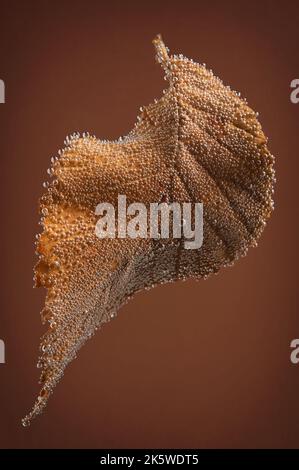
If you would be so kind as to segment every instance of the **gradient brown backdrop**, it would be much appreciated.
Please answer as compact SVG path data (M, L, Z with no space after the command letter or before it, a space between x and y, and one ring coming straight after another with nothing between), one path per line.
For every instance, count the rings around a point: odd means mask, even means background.
M299 3L294 1L209 2L203 1L140 2L52 1L0 1L0 77L6 84L6 104L0 106L1 201L1 298L0 336L6 343L7 364L0 366L0 447L81 447L186 447L299 447L299 366L290 363L290 340L299 337L297 286L298 282L298 235L299 105L290 103L290 81L299 77L298 33L299 25ZM99 138L113 139L126 134L132 127L140 106L152 102L165 86L161 69L155 62L151 40L159 31L172 51L206 63L227 83L247 97L250 105L257 110L276 159L277 181L275 198L276 208L257 249L252 249L246 258L207 281L178 283L138 294L117 317L87 344L67 370L45 413L28 428L21 427L20 419L29 409L38 390L36 362L40 335L44 332L39 316L45 292L32 289L32 267L35 262L33 242L38 229L37 202L51 157L62 147L65 136L75 131L95 133Z

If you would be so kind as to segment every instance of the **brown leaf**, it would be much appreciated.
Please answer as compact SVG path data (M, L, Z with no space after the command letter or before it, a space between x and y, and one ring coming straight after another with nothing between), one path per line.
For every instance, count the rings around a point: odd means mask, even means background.
M42 319L50 323L50 327L42 339L39 365L42 369L41 380L42 388L31 412L22 422L27 426L33 417L41 412L65 368L88 338L116 314L122 304L138 291L162 283L190 277L204 278L246 254L248 247L255 245L273 208L272 196L274 179L273 158L266 146L266 139L254 112L239 95L226 86L205 67L182 56L168 56L168 51L159 35L154 41L158 61L164 69L169 86L161 98L143 109L132 131L125 137L116 141L101 141L89 135L72 135L50 171L54 178L40 202L43 230L37 244L40 259L35 268L36 285L48 287ZM101 202L109 202L116 206L118 194L125 194L129 203L136 201L146 203L163 201L192 202L204 202L204 239L202 247L196 250L185 250L181 239L118 238L112 239L98 239L95 234L96 217L94 208Z

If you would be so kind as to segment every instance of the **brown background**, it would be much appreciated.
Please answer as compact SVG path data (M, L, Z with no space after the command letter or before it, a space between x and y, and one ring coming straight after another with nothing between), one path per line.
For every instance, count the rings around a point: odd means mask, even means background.
M290 103L290 81L299 77L298 33L299 25L299 3L294 1L209 2L205 1L119 2L111 0L104 3L92 1L0 1L0 76L6 83L6 104L0 106L1 201L1 302L0 337L6 342L7 364L0 366L0 447L107 447L299 447L299 366L290 363L290 340L299 337L297 286L298 246L298 131L299 105ZM38 229L37 202L51 157L62 147L65 136L76 130L93 132L100 138L113 139L126 134L133 126L139 107L160 96L165 85L162 72L155 62L151 40L159 31L172 51L206 63L227 83L247 97L251 106L258 111L276 158L277 180L275 199L276 209L257 248L235 266L204 282L189 281L162 287L137 295L108 326L85 346L66 372L45 413L25 430L19 420L29 410L38 389L36 363L40 335L44 331L39 318L45 292L32 290L32 267L35 262L33 242Z

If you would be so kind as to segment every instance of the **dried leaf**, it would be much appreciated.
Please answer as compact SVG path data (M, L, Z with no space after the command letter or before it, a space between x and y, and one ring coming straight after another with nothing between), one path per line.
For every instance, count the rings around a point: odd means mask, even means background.
M36 286L46 286L47 293L42 319L50 323L50 327L42 339L38 366L42 368L41 378L42 388L31 412L22 422L27 426L33 417L41 412L65 368L88 338L115 315L121 306L136 292L158 284L191 277L204 278L246 254L248 247L255 245L273 208L272 196L274 179L273 157L267 149L265 137L255 113L239 95L226 86L205 67L182 56L170 56L160 36L154 40L158 61L164 69L169 86L160 99L142 109L137 123L128 135L116 141L100 141L88 134L81 137L76 133L67 140L66 147L54 161L50 172L54 178L40 202L43 230L37 243L39 259L35 269ZM95 234L96 215L95 208L100 202L110 202L116 205L118 194L126 194L128 203L138 201L145 203L164 201L191 202L204 202L204 242L199 250L185 250L180 239L150 239L132 238L98 239Z

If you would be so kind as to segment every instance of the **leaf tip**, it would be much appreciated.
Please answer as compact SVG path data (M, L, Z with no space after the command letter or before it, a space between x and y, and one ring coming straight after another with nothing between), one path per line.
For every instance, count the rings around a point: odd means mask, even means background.
M166 69L168 69L169 64L170 60L168 54L169 50L165 45L163 40L161 34L158 34L152 41L156 50L156 60Z

